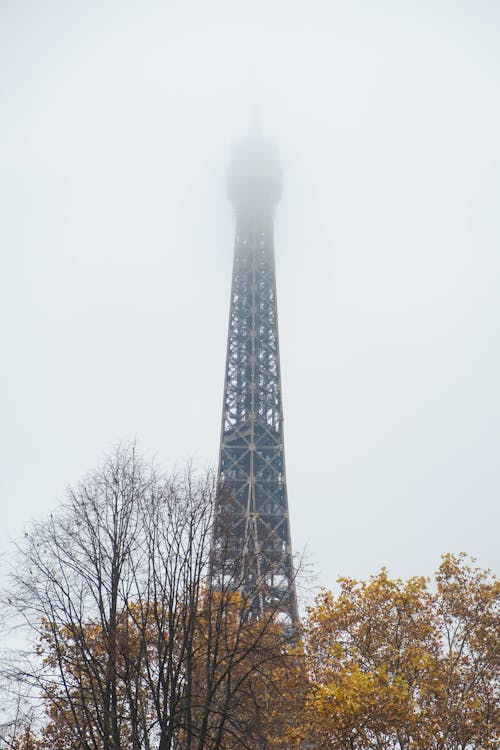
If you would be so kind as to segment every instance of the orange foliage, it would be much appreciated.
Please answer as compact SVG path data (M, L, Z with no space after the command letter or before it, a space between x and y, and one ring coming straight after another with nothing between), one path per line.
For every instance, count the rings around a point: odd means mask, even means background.
M170 613L132 602L119 616L115 635L114 664L110 663L109 638L98 623L90 622L81 627L58 626L48 621L44 622L45 631L41 639L40 650L45 666L63 676L46 687L46 710L48 718L41 740L42 747L53 750L67 750L69 741L72 750L84 750L91 747L106 748L104 731L107 681L110 669L114 670L117 689L116 717L121 746L133 748L154 747L160 740L158 701L170 701L167 719L175 745L185 748L217 747L228 750L241 746L241 741L260 743L277 733L279 708L284 703L280 682L289 667L290 656L287 652L281 627L270 616L269 620L246 619L245 607L237 593L231 592L206 592L194 614L180 604L176 616L184 625L170 629L165 626ZM168 659L172 660L168 670L162 671L161 666Z
M305 702L301 739L321 750L497 750L500 744L499 673L499 616L500 582L468 563L464 555L445 555L436 577L437 590L430 591L427 579L391 580L385 570L365 583L346 578L339 579L340 595L336 598L329 592L322 592L309 612L304 629L306 667L310 683Z

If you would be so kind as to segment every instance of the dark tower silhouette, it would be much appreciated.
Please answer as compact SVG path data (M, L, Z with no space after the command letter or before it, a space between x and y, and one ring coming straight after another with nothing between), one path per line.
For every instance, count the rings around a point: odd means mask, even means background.
M298 620L291 545L285 467L273 229L274 211L282 193L282 174L274 149L256 131L234 151L228 173L228 193L235 209L236 227L223 403L218 481L217 509L213 543L212 570L216 578L231 583L249 598L251 617L259 617L271 609L279 612L283 623L293 626Z

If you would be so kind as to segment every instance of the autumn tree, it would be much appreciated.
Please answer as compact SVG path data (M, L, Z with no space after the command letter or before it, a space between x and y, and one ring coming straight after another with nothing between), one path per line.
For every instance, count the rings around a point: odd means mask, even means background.
M276 710L281 694L277 681L278 669L286 669L287 645L275 611L256 621L249 614L255 590L242 595L240 582L230 575L215 583L209 575L215 489L212 475L196 479L189 470L184 476L165 476L143 462L133 445L117 449L101 467L68 492L64 505L47 520L34 524L28 532L13 577L12 604L34 634L35 647L23 669L23 678L35 688L47 715L38 741L51 750L120 750L170 750L179 746L187 750L226 750L260 744L263 724L259 718L263 711Z
M304 625L305 667L310 681L304 705L302 729L293 736L320 750L497 750L500 745L500 611L500 583L490 573L477 567L463 555L445 555L436 576L435 585L431 588L427 579L391 580L385 570L366 582L345 578L339 579L340 591L338 597L327 591L322 592L309 612Z

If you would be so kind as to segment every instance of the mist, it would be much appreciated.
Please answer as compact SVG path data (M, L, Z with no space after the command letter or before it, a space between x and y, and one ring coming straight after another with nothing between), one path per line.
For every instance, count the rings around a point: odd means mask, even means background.
M365 578L385 564L393 575L432 574L444 552L466 550L484 566L498 568L500 417L500 277L498 208L500 197L500 4L492 1L252 2L2 2L0 9L0 176L2 272L1 309L3 353L0 487L3 515L2 550L30 519L51 511L68 482L76 482L118 440L137 439L141 448L167 468L191 459L200 468L217 463L235 216L226 195L226 170L233 146L247 133L257 103L262 131L277 145L283 169L285 191L276 213L275 236L288 488L293 544L297 553L306 548L321 583L331 587L339 574Z

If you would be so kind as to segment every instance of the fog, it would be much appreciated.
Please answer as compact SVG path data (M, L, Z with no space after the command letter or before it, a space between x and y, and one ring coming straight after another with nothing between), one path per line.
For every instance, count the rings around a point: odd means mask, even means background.
M2 550L30 519L53 510L69 482L77 482L117 440L137 439L142 449L168 469L191 459L201 469L217 462L235 216L226 197L225 174L232 147L247 131L257 101L262 129L280 150L285 192L276 213L276 255L288 487L293 541L297 553L306 548L321 583L331 587L339 574L366 577L386 564L393 575L432 574L443 552L464 550L478 557L479 564L499 569L500 414L500 222L500 4L495 0L243 2L93 2L4 0L0 5L0 194L2 385L1 454Z

